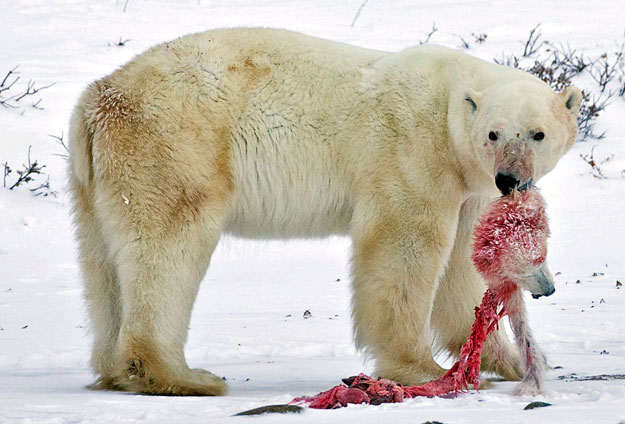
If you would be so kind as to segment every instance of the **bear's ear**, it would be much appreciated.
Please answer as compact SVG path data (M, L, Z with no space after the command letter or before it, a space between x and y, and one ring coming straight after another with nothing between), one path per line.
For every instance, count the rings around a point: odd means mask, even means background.
M464 100L468 103L471 109L471 112L475 112L478 108L478 106L480 103L482 97L481 93L477 92L472 89L469 89L465 96Z
M580 90L573 86L567 86L563 92L559 94L567 109L575 116L577 116L580 109L580 107L583 96Z

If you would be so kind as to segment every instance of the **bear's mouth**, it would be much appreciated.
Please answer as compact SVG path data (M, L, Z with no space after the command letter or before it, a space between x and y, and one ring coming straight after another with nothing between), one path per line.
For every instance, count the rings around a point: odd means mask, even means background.
M514 175L510 173L498 172L495 178L495 183L500 192L505 196L510 194L513 190L522 191L526 190L532 187L533 181L531 178L524 181L523 182Z
M554 287L553 291L549 292L550 293L540 294L532 293L531 295L533 299L538 299L544 296L546 297L550 296L555 292L555 288Z

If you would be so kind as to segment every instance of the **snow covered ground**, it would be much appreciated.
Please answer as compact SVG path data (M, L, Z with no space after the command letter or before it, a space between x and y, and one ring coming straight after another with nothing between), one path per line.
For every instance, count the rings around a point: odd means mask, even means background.
M287 402L297 395L314 394L338 383L340 378L372 369L354 350L351 340L349 309L348 240L337 237L321 241L257 242L223 239L201 289L193 315L187 350L188 363L227 377L231 394L221 398L170 398L88 391L83 387L93 380L87 365L89 342L66 194L64 149L50 135L65 135L72 106L87 83L106 74L151 45L190 32L225 26L279 26L367 47L396 51L425 39L435 22L431 42L459 48L462 38L469 41L471 54L490 60L504 52L520 54L529 31L540 22L544 39L576 48L591 56L616 50L625 37L625 10L622 0L548 1L367 1L353 27L351 23L363 1L245 0L129 0L124 13L125 0L3 0L0 16L0 78L17 64L21 79L14 88L23 90L30 78L39 86L56 84L24 100L20 109L0 108L0 163L8 162L15 171L27 160L28 146L32 145L31 160L47 165L37 182L49 181L57 196L33 197L28 190L34 183L10 191L0 186L0 422L34 423L263 422L424 422L429 420L447 423L625 423L625 380L576 381L570 376L625 375L625 286L617 289L617 281L625 282L625 101L616 97L598 120L598 132L608 130L605 140L579 143L539 185L548 202L551 221L550 268L558 273L556 295L528 302L534 333L555 367L547 376L545 395L532 399L512 396L515 383L499 382L491 389L450 399L415 399L398 405L354 406L334 411L307 410L296 416L230 417L237 412L263 405ZM607 179L593 178L590 166L580 158L594 148L594 157ZM525 412L522 408L532 400L548 401L552 406ZM597 89L592 80L575 80L581 88ZM476 43L471 33L489 35L484 44ZM40 110L30 106L41 97Z

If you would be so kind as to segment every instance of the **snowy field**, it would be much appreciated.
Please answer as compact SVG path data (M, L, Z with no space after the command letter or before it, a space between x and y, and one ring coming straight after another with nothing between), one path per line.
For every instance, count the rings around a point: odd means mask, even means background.
M352 22L363 1L245 0L129 0L124 12L125 0L2 0L0 10L0 78L17 65L20 78L13 89L24 90L29 79L35 80L35 87L52 86L20 101L20 108L0 108L0 161L13 167L7 186L28 156L46 166L35 181L12 190L0 187L0 423L179 423L260 422L422 423L429 420L450 423L625 423L625 379L577 381L582 377L625 374L625 287L618 288L617 280L625 283L625 100L615 96L597 121L597 132L607 131L605 139L580 142L539 185L548 203L552 231L549 260L557 281L557 292L551 297L527 301L534 333L555 368L547 373L545 395L534 398L512 396L515 383L497 382L492 389L464 394L455 399L418 399L382 406L355 406L333 411L308 410L298 415L266 415L258 417L231 417L234 413L262 405L289 402L293 397L329 389L347 376L372 370L353 349L349 313L349 240L339 238L315 241L253 243L234 239L222 239L201 289L193 315L186 352L189 363L227 377L231 394L221 398L172 398L90 391L83 387L94 380L88 368L89 339L70 220L68 214L64 150L51 135L65 138L71 110L85 84L110 72L153 44L191 32L219 27L242 26L282 27L366 47L395 51L420 42L436 26L430 42L460 48L462 38L469 42L468 52L489 61L505 52L520 55L530 30L540 23L543 39L570 46L591 56L615 52L625 40L625 5L622 0L546 1L367 1L353 27ZM606 178L596 178L580 155L591 155ZM551 403L552 407L523 411L524 406L535 399ZM581 89L598 90L589 76L574 80ZM35 197L28 191L49 179L50 187L39 190L52 195ZM477 43L471 33L488 35L485 43ZM302 318L307 309L312 317Z

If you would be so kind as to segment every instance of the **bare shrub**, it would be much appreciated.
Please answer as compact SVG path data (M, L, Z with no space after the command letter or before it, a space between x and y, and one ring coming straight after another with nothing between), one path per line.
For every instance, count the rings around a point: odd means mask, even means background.
M45 165L39 165L37 161L31 162L30 152L32 146L29 146L28 151L28 159L27 164L23 164L23 169L16 171L18 177L12 185L10 185L9 190L13 190L14 188L18 187L23 184L28 184L34 180L34 175L41 174L42 169L45 168ZM9 166L5 161L4 167L4 171L3 186L6 187L6 178L12 173L12 169Z
M40 165L37 160L31 161L31 146L28 147L27 163L22 165L22 169L16 170L17 177L11 184L10 180L7 184L7 180L13 174L13 170L6 160L2 165L3 169L3 187L12 190L18 187L28 185L32 183L36 184L35 178L39 175L44 175L43 170L46 166L44 165ZM28 190L35 196L41 196L45 197L50 196L56 197L57 192L51 189L50 184L49 175L45 181Z
M21 78L17 70L19 66L15 66L6 73L0 84L0 105L6 108L20 109L20 101L29 96L32 96L36 94L40 91L52 86L56 83L52 83L44 86L37 86L34 80L29 80L25 89L18 90L15 85ZM40 99L31 105L37 109L42 109L39 105L42 99Z
M609 104L615 93L621 96L625 96L625 45L621 45L619 50L611 55L606 52L594 58L587 56L568 45L561 44L557 45L540 40L542 33L538 30L540 24L531 30L522 55L508 54L501 53L501 56L493 59L495 63L523 70L530 73L543 81L557 91L561 91L572 84L572 79L577 76L586 73L598 84L599 93L595 94L589 89L582 90L583 97L578 117L579 135L578 140L582 141L589 138L600 139L605 138L605 131L598 134L594 131L596 120ZM526 58L533 56L533 62L528 64ZM618 82L614 91L614 82Z
M432 35L438 31L438 28L436 28L435 23L434 24L433 22L431 31L427 34L426 35L426 39L418 42L420 43L418 44L425 44L429 43L430 39L431 39Z
M530 32L529 36L525 43L523 54L522 57L527 57L531 56L537 52L540 48L543 42L538 43L543 33L539 29L541 24L537 24Z
M606 90L607 86L615 79L620 68L622 70L625 59L625 45L621 45L620 49L615 53L613 58L610 58L609 54L607 53L602 54L598 59L592 63L589 72L592 78L596 81L600 88L602 93Z
M486 39L487 39L488 35L484 33L481 33L477 34L474 33L470 34L474 37L474 41L478 44L482 44L485 43Z

